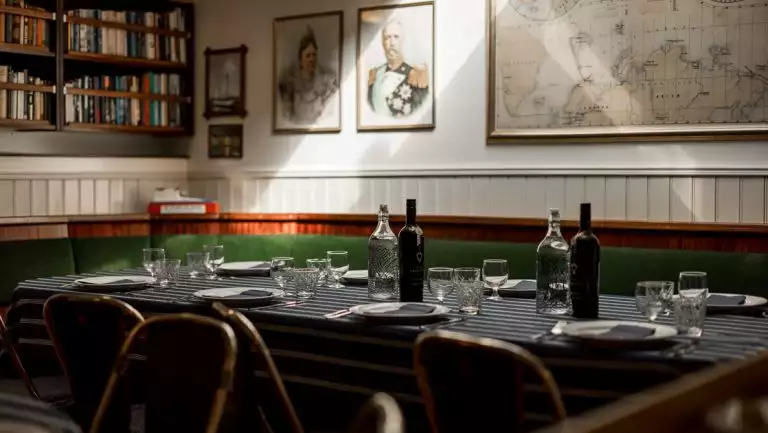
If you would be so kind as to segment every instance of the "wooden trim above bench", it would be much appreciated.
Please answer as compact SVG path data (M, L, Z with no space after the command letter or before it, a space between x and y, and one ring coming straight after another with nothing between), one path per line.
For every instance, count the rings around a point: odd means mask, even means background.
M0 219L0 241L52 238L120 237L179 234L242 235L301 234L350 236L369 236L376 224L376 215L348 214L286 214L224 213L219 215L150 217L144 214L41 218L43 217ZM693 223L665 223L630 221L610 221L603 220L592 223L603 245L628 247L738 252L768 253L768 225L707 224ZM538 243L544 235L547 225L546 219L443 216L425 216L419 216L419 223L424 229L428 238L437 238L463 240ZM569 239L577 230L577 221L563 221L564 236ZM397 231L403 224L403 216L392 216L393 229Z

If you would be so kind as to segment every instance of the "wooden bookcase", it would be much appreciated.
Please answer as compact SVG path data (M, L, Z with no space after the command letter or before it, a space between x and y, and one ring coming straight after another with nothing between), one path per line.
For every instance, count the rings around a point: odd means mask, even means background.
M18 43L6 39L7 34L0 33L0 64L43 80L44 84L0 82L0 90L28 92L14 95L41 95L45 108L46 120L24 120L3 118L0 110L0 127L24 131L92 131L165 136L181 136L194 134L194 72L195 68L194 43L194 8L190 1L170 0L25 0L26 8L19 5L19 0L0 0L0 17L20 17L20 23L46 21L44 36L37 33ZM140 24L148 13L167 14L178 9L182 11L174 17L173 27L186 29L179 30L153 25ZM155 56L142 54L144 40L151 37L157 42L164 38L164 54L174 49L173 61L157 54L161 47L153 47ZM122 40L119 51L135 56L105 54L93 51L113 51L103 49L102 38L115 34ZM90 30L85 50L72 50L73 28ZM138 84L128 89L113 84L103 88L102 83L109 84L109 77L131 77ZM115 20L114 16L104 17L103 12L91 13L92 17L76 16L74 11L84 10L125 12ZM85 109L85 121L74 116L72 107L83 108L73 101L89 101L90 113ZM72 87L74 82L87 76L99 83L95 88ZM103 108L112 102L111 115L103 119L98 107ZM177 90L171 94L167 85L172 74ZM47 42L47 46L35 46L34 38ZM144 107L152 108L147 116ZM117 29L115 33L106 33L111 29ZM183 37L185 46L178 42ZM106 42L114 44L114 38ZM25 116L34 117L26 112Z

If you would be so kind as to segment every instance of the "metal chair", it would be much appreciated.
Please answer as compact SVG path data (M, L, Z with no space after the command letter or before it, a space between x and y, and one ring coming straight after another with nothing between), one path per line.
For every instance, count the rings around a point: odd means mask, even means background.
M358 414L351 427L347 433L402 433L405 431L403 415L396 401L389 395L385 393L377 393L365 404Z
M90 429L91 433L114 431L104 423L115 403L114 397L124 383L129 364L129 355L135 347L139 338L143 338L142 344L145 348L146 359L144 367L146 382L144 433L162 432L213 433L217 431L227 395L233 380L237 355L237 343L232 327L218 320L186 313L151 317L135 328L129 335L120 351L111 374L102 400Z
M74 418L86 431L95 414L102 396L115 360L128 334L140 323L144 320L139 312L124 302L110 297L74 294L61 294L50 297L45 303L43 310L44 321L62 368L69 382L75 404L70 413ZM112 413L111 420L114 424L113 432L130 420L130 408L127 391L120 394L126 402L121 410Z
M255 431L259 428L268 431L303 433L304 429L298 417L269 351L260 334L251 321L239 312L233 310L218 302L214 302L213 308L220 318L231 325L237 336L239 348L238 352L237 375L233 392L233 405L237 406L233 411L233 423L238 426L237 431ZM254 371L264 371L268 377L270 384L267 390L254 376Z
M540 360L523 348L506 342L443 330L422 333L417 339L414 354L414 366L421 392L434 433L445 433L475 431L523 431L525 414L524 401L524 375L534 374L541 382L550 400L553 421L557 422L565 418L565 411L559 390L550 372Z

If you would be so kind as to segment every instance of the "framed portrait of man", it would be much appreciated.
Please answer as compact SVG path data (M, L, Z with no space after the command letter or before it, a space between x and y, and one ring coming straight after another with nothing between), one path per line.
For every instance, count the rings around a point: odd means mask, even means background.
M426 2L365 8L359 9L358 26L358 75L357 114L359 131L430 129L435 128L434 59L434 2Z
M280 133L318 133L341 132L341 102L340 87L342 64L343 26L343 13L339 11L277 18L274 23L274 54L273 119L273 131Z
M236 116L245 117L247 113L245 106L245 89L246 75L245 68L247 48L244 44L239 47L213 50L208 47L205 51L206 64L205 87L205 108L204 117L209 118L227 116Z

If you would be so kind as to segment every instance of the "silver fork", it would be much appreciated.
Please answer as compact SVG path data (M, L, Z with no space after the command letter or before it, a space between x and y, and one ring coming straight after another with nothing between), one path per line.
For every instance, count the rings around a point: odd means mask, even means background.
M329 319L335 319L343 317L352 313L351 309L347 308L330 313L324 315L324 318Z
M555 337L561 335L563 332L563 328L568 324L567 321L559 321L548 331L537 334L532 337L533 340L538 341Z

